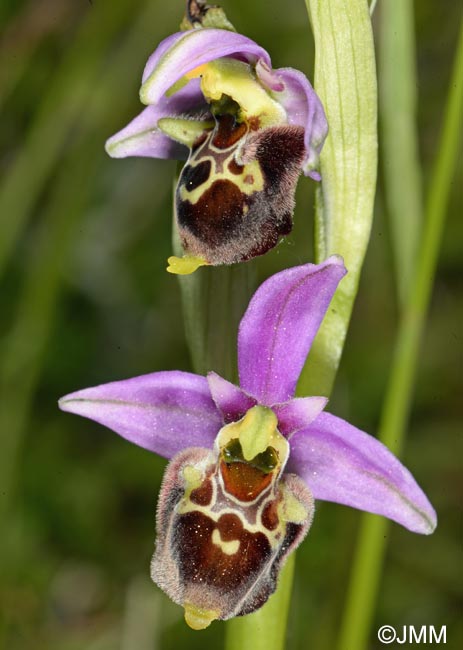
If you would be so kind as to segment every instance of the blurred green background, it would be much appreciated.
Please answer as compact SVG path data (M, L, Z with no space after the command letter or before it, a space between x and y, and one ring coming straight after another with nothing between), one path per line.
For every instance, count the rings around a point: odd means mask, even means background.
M110 160L103 151L104 140L139 112L138 89L144 62L160 40L177 29L183 10L183 0L4 0L1 7L0 132L0 310L0 575L1 643L9 650L172 650L221 647L224 626L218 622L202 633L191 632L182 621L182 610L170 603L149 580L149 560L153 550L155 505L165 462L95 424L57 411L56 399L71 390L161 369L191 369L182 326L180 298L176 278L165 273L165 260L171 253L171 186L176 163L144 159ZM419 537L393 524L389 529L388 551L370 647L379 647L375 632L380 625L447 625L447 647L458 648L463 642L463 625L459 608L462 586L461 523L457 517L461 491L462 371L462 163L453 189L430 315L425 334L404 459L436 507L441 522L433 537ZM398 302L381 174L384 163L380 156L380 176L373 233L349 335L330 410L373 434L376 429L397 326ZM360 513L341 506L320 503L313 527L299 554L288 634L288 649L332 650L338 632ZM426 191L437 144L461 9L453 0L415 2L418 79L418 122L423 178ZM226 0L222 3L235 26L270 50L275 67L296 66L309 74L313 66L313 48L303 0L285 2ZM300 179L295 231L272 254L253 262L260 280L283 267L310 260L314 183ZM374 16L376 30L381 17L381 1Z

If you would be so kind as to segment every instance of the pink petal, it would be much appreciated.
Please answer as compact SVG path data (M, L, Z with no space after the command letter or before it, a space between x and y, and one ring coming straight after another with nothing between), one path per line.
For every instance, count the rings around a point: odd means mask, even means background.
M131 379L113 382L75 392L60 399L59 405L62 410L87 417L111 429L133 443L167 458L171 458L182 449L195 446L212 448L215 437L223 424L222 419L211 397L206 379L195 374L178 371L166 371L139 376Z
M324 412L306 429L298 432L290 439L291 452L287 470L296 473L303 478L316 499L331 501L388 517L414 532L425 534L432 533L436 525L436 514L427 498L410 473L386 447L376 439L339 418Z
M269 66L271 65L268 53L249 38L231 31L218 29L198 29L174 34L162 42L147 62L143 76L143 83L140 94L143 103L150 104L157 103L170 87L178 81L187 73L201 65L221 57L229 56L254 64L261 58Z
M157 123L160 118L200 114L202 119L207 119L206 105L199 86L199 80L192 80L182 89L170 98L163 97L159 103L146 108L125 127L106 141L106 149L110 156L117 158L130 156L153 157L158 158L186 160L189 152L188 148L174 141L158 129Z
M306 150L306 156L303 166L304 174L309 176L316 180L321 180L318 171L319 155L328 132L328 126L324 110L320 100L305 75L299 71L291 68L282 68L274 71L273 75L284 84L284 91L275 93L275 97L286 110L289 123L304 127L305 131L304 139Z
M263 283L254 295L240 324L238 339L238 361L240 384L244 391L256 397L260 403L269 406L276 403L288 401L294 394L297 381L312 343L338 284L346 272L342 259L336 255L319 265L308 264L285 270L273 276Z

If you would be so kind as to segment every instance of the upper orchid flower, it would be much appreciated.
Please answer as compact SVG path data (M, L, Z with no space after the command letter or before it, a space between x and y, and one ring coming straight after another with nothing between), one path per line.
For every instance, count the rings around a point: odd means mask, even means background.
M187 257L171 259L170 272L188 273L203 264L227 264L243 261L266 252L291 230L296 182L301 171L319 181L318 157L327 133L327 124L323 108L310 83L302 73L291 68L272 69L269 54L252 40L235 32L225 18L206 21L211 12L221 10L190 0L187 4L190 12L184 25L188 30L176 33L163 40L145 65L140 95L147 108L126 127L107 141L106 149L112 157L140 156L188 159L179 179L176 191L176 216L181 242ZM226 29L208 26L222 23Z
M429 534L435 529L437 515L408 470L379 441L341 419L323 411L327 400L322 397L293 398L297 381L312 342L345 269L341 259L334 256L319 266L308 264L279 272L264 283L253 297L239 327L238 344L239 388L212 372L205 377L181 371L160 372L78 391L61 399L60 408L98 421L136 444L172 460L166 470L158 506L156 551L152 562L152 577L174 601L184 606L186 621L197 630L207 626L211 621L249 613L261 606L275 589L278 573L288 553L300 543L311 524L315 499L333 501L390 518L415 532Z

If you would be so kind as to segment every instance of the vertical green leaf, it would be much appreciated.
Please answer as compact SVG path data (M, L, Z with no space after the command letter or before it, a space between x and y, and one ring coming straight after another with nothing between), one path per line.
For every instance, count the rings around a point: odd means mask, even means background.
M337 291L313 346L299 383L299 393L329 395L339 362L358 285L360 272L369 238L373 214L377 168L377 87L373 36L367 0L306 0L315 40L315 67L314 86L324 105L330 130L321 155L321 185L317 193L316 212L316 261L320 262L332 254L341 254L348 270Z

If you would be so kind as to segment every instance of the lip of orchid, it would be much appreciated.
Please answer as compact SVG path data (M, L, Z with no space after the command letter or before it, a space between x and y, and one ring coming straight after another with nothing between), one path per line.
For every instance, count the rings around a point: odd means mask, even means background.
M290 440L291 450L288 467L305 481L315 498L337 502L388 517L415 532L429 534L435 529L436 513L408 470L378 440L323 410L325 398L294 398L294 391L302 366L336 288L346 271L341 259L335 256L320 265L308 264L283 271L271 277L257 290L241 322L238 341L239 388L212 372L207 378L179 371L160 372L78 391L60 399L60 408L90 418L112 429L135 444L168 458L191 446L212 449L217 433L224 424L237 421L258 404L275 410L279 423L279 430Z

